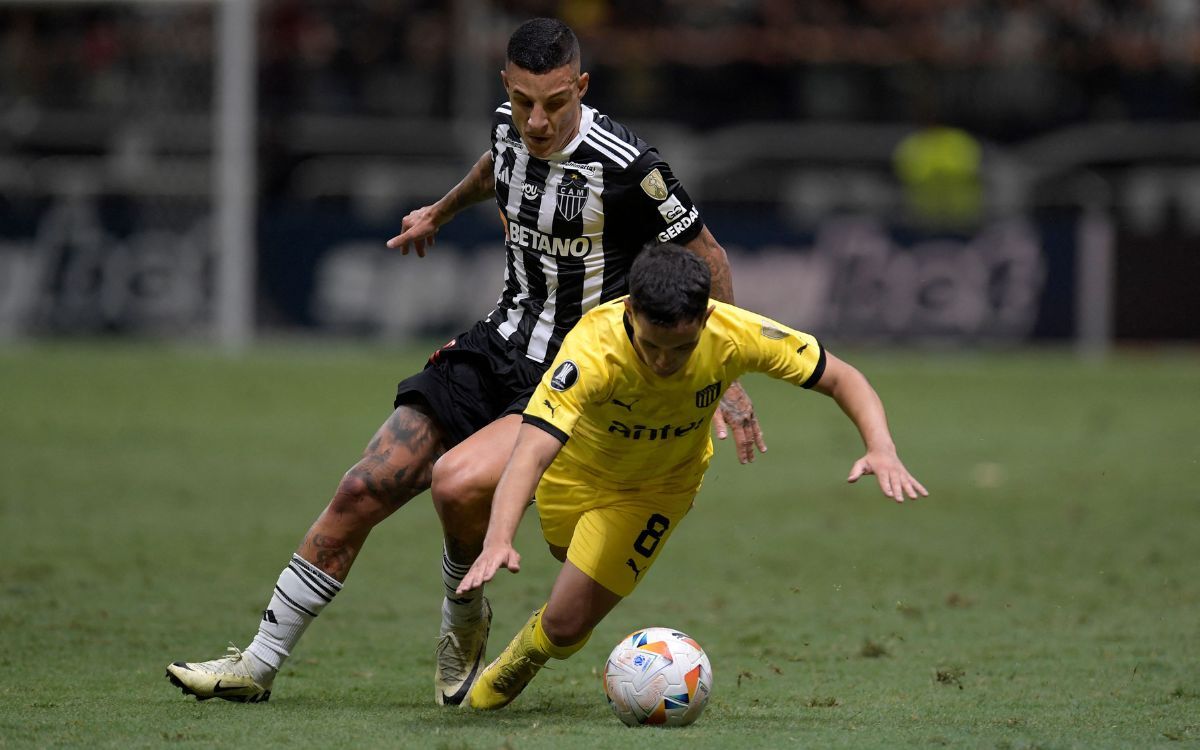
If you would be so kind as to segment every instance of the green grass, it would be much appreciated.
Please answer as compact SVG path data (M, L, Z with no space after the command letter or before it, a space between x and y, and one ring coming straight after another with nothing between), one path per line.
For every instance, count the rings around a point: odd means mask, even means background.
M271 703L255 706L187 700L162 677L167 661L210 658L249 641L279 569L387 411L394 382L420 365L424 350L395 354L376 349L271 347L239 362L172 347L63 345L0 348L0 675L0 746L374 746L428 748L626 748L642 743L681 748L878 747L1060 748L1200 746L1200 358L1193 353L1124 354L1102 365L1084 365L1065 355L1006 352L975 356L870 354L849 357L868 373L885 399L902 456L934 495L916 504L895 507L870 486L843 483L861 448L834 403L759 377L748 381L771 451L751 467L738 466L722 446L694 511L643 586L611 615L580 654L542 674L514 706L490 716L440 709L432 704L432 658L440 593L438 525L426 495L377 529L337 602L315 623L280 677ZM684 629L706 645L716 672L712 703L696 726L674 731L627 730L608 712L596 673L610 648L628 630L656 623ZM518 540L527 567L489 587L497 611L492 650L497 651L548 591L555 567L529 518Z

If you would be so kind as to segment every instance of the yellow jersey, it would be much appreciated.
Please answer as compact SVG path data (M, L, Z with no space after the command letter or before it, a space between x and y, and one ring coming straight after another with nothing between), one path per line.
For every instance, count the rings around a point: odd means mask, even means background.
M696 347L683 368L667 377L657 375L641 360L634 348L622 298L588 311L566 337L556 359L539 384L524 413L524 421L544 429L565 444L546 474L547 479L586 484L617 491L685 491L698 489L712 454L710 420L729 384L746 372L759 372L807 388L819 381L825 365L825 352L814 337L735 306L716 301Z

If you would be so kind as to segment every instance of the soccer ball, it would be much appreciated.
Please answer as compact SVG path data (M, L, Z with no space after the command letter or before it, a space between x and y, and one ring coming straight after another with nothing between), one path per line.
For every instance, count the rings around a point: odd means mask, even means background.
M684 633L669 628L653 627L636 631L622 640L611 652L605 668L605 689L610 706L619 719L627 725L685 726L696 720L705 709L712 686L712 671L708 657L696 641Z

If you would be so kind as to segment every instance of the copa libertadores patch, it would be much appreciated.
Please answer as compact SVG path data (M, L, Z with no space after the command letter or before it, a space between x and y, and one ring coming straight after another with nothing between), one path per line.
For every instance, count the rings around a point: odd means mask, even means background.
M761 320L761 335L766 338L772 340L781 340L787 337L788 334L766 320Z
M640 185L645 193L652 198L658 201L666 200L669 195L664 179L656 167L641 180Z
M566 360L559 365L555 370L552 376L550 383L551 388L558 391L565 391L574 385L578 379L578 367L572 360Z

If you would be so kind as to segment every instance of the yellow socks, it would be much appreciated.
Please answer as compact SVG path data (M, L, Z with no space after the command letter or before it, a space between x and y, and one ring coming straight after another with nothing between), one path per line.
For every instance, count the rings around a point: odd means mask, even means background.
M472 708L488 710L500 708L508 704L519 695L549 658L566 659L581 649L590 637L590 633L575 644L564 646L557 646L550 641L541 625L544 606L535 612L503 651L482 673L470 692L469 704Z
M543 664L546 658L552 658L560 660L565 660L585 646L591 635L590 631L581 639L577 643L565 646L558 646L552 643L544 631L542 624L542 615L545 605L532 615L527 627L531 626L533 646L537 654L544 654Z

